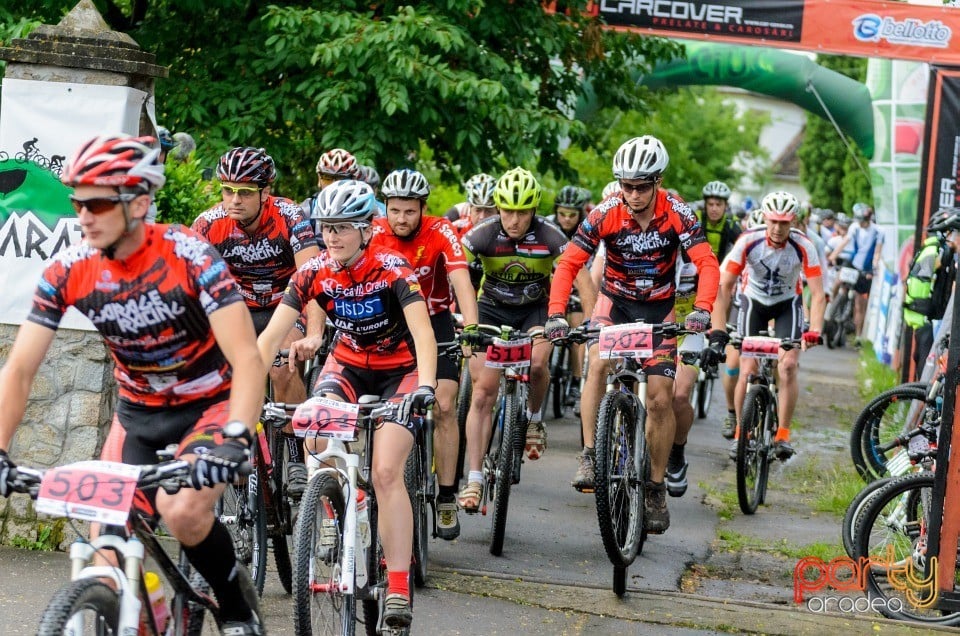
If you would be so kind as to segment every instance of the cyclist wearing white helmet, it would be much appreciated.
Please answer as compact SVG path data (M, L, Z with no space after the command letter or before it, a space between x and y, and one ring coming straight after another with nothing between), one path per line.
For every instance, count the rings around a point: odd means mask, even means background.
M365 393L402 404L400 413L422 413L435 399L437 348L426 305L416 276L403 255L371 243L375 201L372 189L364 182L344 179L322 189L317 205L320 225L327 248L293 274L282 301L259 341L262 359L272 361L284 338L305 306L315 299L323 312L336 326L339 333L312 393L353 403ZM421 419L400 415L397 422L388 422L376 429L372 477L377 499L378 523L388 574L384 620L388 627L405 627L412 621L408 577L413 539L412 507L402 476ZM302 341L291 345L291 358L300 356Z
M737 332L743 336L755 336L766 331L771 320L775 321L775 331L778 338L803 339L803 349L819 344L826 302L822 281L821 267L815 246L802 232L791 228L799 209L799 203L794 195L782 190L764 196L760 208L765 218L765 227L748 230L741 235L721 266L720 292L714 309L711 341L726 340L726 319L734 289L743 276L744 280L740 293L740 309L737 322ZM778 364L779 378L779 428L775 437L774 451L777 459L786 460L795 453L790 443L790 427L799 391L797 375L799 350L780 351ZM747 380L758 369L755 359L743 358L736 393L737 422L742 412ZM806 277L811 294L810 328L804 332L804 317L802 303L802 277Z
M444 218L453 223L465 218L470 214L471 210L470 196L479 186L482 193L484 187L489 192L491 196L497 180L491 175L484 173L477 173L464 182L463 186L467 199L452 206L444 213ZM486 216L490 216L496 211L495 210ZM474 224L479 220L474 220Z
M601 244L607 246L602 285L591 319L594 324L607 325L643 321L654 323L674 320L677 261L682 248L700 273L691 312L682 319L690 330L707 331L719 276L717 260L694 213L682 200L667 193L660 185L670 158L660 139L648 135L634 138L622 144L613 158L613 175L619 180L620 192L607 198L591 211L558 261L549 300L549 319L545 327L549 338L563 337L570 328L563 316L574 278ZM652 343L657 354L643 363L648 379L648 414L647 435L651 454L650 473L645 490L645 522L648 533L665 533L670 523L664 480L669 456L676 438L676 423L672 407L677 340L655 336ZM596 343L588 348L589 364L581 402L583 447L572 485L580 491L591 491L595 488L594 447L597 412L610 364L600 358Z
M854 312L855 332L858 346L862 332L869 294L873 279L878 271L881 258L884 236L878 225L873 222L873 208L859 201L852 208L854 222L847 234L829 257L834 262L838 259L848 245L852 245L853 253L850 259L850 266L861 272L855 285Z

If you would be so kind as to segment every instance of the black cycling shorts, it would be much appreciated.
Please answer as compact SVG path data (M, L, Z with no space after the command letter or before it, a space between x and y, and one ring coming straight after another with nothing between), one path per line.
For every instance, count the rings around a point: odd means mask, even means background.
M598 296L590 324L602 326L618 325L641 321L653 324L674 320L673 299L651 302L631 302L614 299L602 292ZM653 335L653 356L643 361L641 365L647 375L676 378L677 337L666 338L662 335Z
M454 342L456 337L453 316L449 310L444 310L435 314L430 317L436 341L438 344ZM459 381L459 371L458 367L451 358L446 355L440 354L437 361L437 380L448 380Z
M767 331L770 320L775 320L775 335L779 338L789 338L798 339L802 336L804 324L802 298L799 294L792 299L785 300L773 305L765 305L743 294L741 298L741 307L737 322L737 331L743 336L755 336Z
M505 325L525 333L536 327L543 327L547 318L547 302L518 306L511 306L494 303L481 297L478 301L479 323L496 326Z
M259 336L266 328L275 311L275 308L250 309L250 313L253 320L256 334ZM301 313L294 326L304 335L306 334L306 329L305 316Z

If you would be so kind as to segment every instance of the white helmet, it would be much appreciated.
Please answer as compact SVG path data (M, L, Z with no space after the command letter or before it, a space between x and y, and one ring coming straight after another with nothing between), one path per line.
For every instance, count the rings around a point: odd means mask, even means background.
M753 229L763 227L765 227L765 216L762 208L754 208L750 213L748 225L749 229Z
M793 221L799 210L799 203L796 197L791 193L784 191L776 191L768 194L763 198L760 208L763 212L766 218L775 221Z
M660 177L667 167L669 162L669 156L661 141L653 136L647 135L631 139L621 145L615 155L613 162L613 174L618 179L643 179L650 180Z
M620 190L620 186L619 181L615 180L608 183L603 189L601 195L601 200L604 199Z
M384 198L403 198L423 200L427 198L430 192L430 186L424 175L417 171L409 169L400 169L389 173L382 183L381 193Z
M370 224L376 209L375 197L372 188L364 182L355 180L342 180L335 182L321 191L315 201L311 213L311 217L314 221L327 224L349 222Z
M715 180L708 183L702 188L702 195L704 198L711 197L719 198L725 200L729 199L731 192L730 188L722 181Z

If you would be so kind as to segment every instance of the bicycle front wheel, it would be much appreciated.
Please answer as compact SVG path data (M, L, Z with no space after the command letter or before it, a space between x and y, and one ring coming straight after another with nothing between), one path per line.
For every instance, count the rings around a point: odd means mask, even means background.
M559 419L563 417L569 384L568 379L570 375L569 371L566 367L568 366L568 348L565 346L555 346L551 356L550 379L549 389L554 419Z
M520 430L518 414L518 404L515 394L507 393L503 396L499 416L502 428L498 446L495 450L495 466L492 476L492 497L494 506L492 518L492 533L489 551L493 556L501 556L503 548L510 494L514 475L514 461L517 448L523 448L522 436L525 432Z
M869 598L883 598L887 602L870 604L888 618L942 625L960 625L960 612L948 612L936 609L937 569L927 554L927 545L929 526L933 514L931 508L935 477L930 471L897 477L875 494L866 510L862 513L855 540L856 559L862 556L870 558L864 574L865 591ZM957 586L957 574L954 579Z
M756 386L750 389L744 401L737 446L736 468L738 501L743 514L754 514L758 506L764 499L767 483L769 464L769 446L772 442L766 434L765 421L770 398L766 387Z
M918 425L923 415L924 405L930 385L926 383L907 383L888 390L878 395L870 401L859 415L851 431L850 442L851 457L855 467L862 478L867 482L888 475L887 464L896 454L906 452L900 446L884 452L881 447Z
M430 530L429 525L429 506L426 495L427 481L426 451L421 434L411 450L407 458L404 471L404 479L407 491L410 498L413 515L413 544L414 578L415 584L419 587L424 587L428 571L428 555Z
M38 636L61 636L66 633L101 636L118 634L119 608L119 598L116 592L99 579L78 579L70 582L54 594L43 613L38 631Z
M696 402L696 413L698 419L702 419L707 416L712 399L716 377L714 374L707 372L702 380L698 380L698 398Z
M847 508L842 523L842 541L847 555L853 558L855 551L855 539L857 530L862 514L867 508L875 495L892 480L889 476L869 483L853 498Z
M328 475L320 474L311 480L301 502L300 511L294 534L294 549L295 559L292 584L294 604L294 624L296 636L355 634L355 596L342 593L341 564L344 548L343 536L345 504L339 483Z
M466 443L466 428L467 416L470 409L472 394L472 380L469 370L469 366L465 360L462 364L459 381L457 400L456 413L459 436L458 441L458 452L456 474L458 479L464 477L464 470Z
M608 557L615 568L625 568L632 563L642 548L645 537L643 513L646 471L649 462L645 436L645 411L635 403L633 396L619 391L604 394L599 407L596 437L595 496L599 528L603 544Z
M256 470L241 484L228 484L215 508L215 512L219 519L227 528L233 539L237 560L247 567L258 592L262 595L266 574L267 550L267 529L263 487L259 480L260 473Z

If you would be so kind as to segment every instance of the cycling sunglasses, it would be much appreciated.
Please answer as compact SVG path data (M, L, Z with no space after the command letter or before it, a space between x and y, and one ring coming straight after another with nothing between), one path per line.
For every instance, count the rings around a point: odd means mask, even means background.
M639 194L645 194L650 192L656 184L656 181L645 182L638 184L629 184L622 181L619 182L621 189L625 192L635 192Z
M236 187L223 184L221 186L223 199L229 198L232 196L239 195L241 199L248 199L252 197L261 190L259 187L255 187L246 186Z
M110 197L97 197L86 199L79 199L71 195L70 198L71 203L78 216L85 207L92 215L99 215L114 209L117 204L131 201L139 195L129 194L120 194Z

